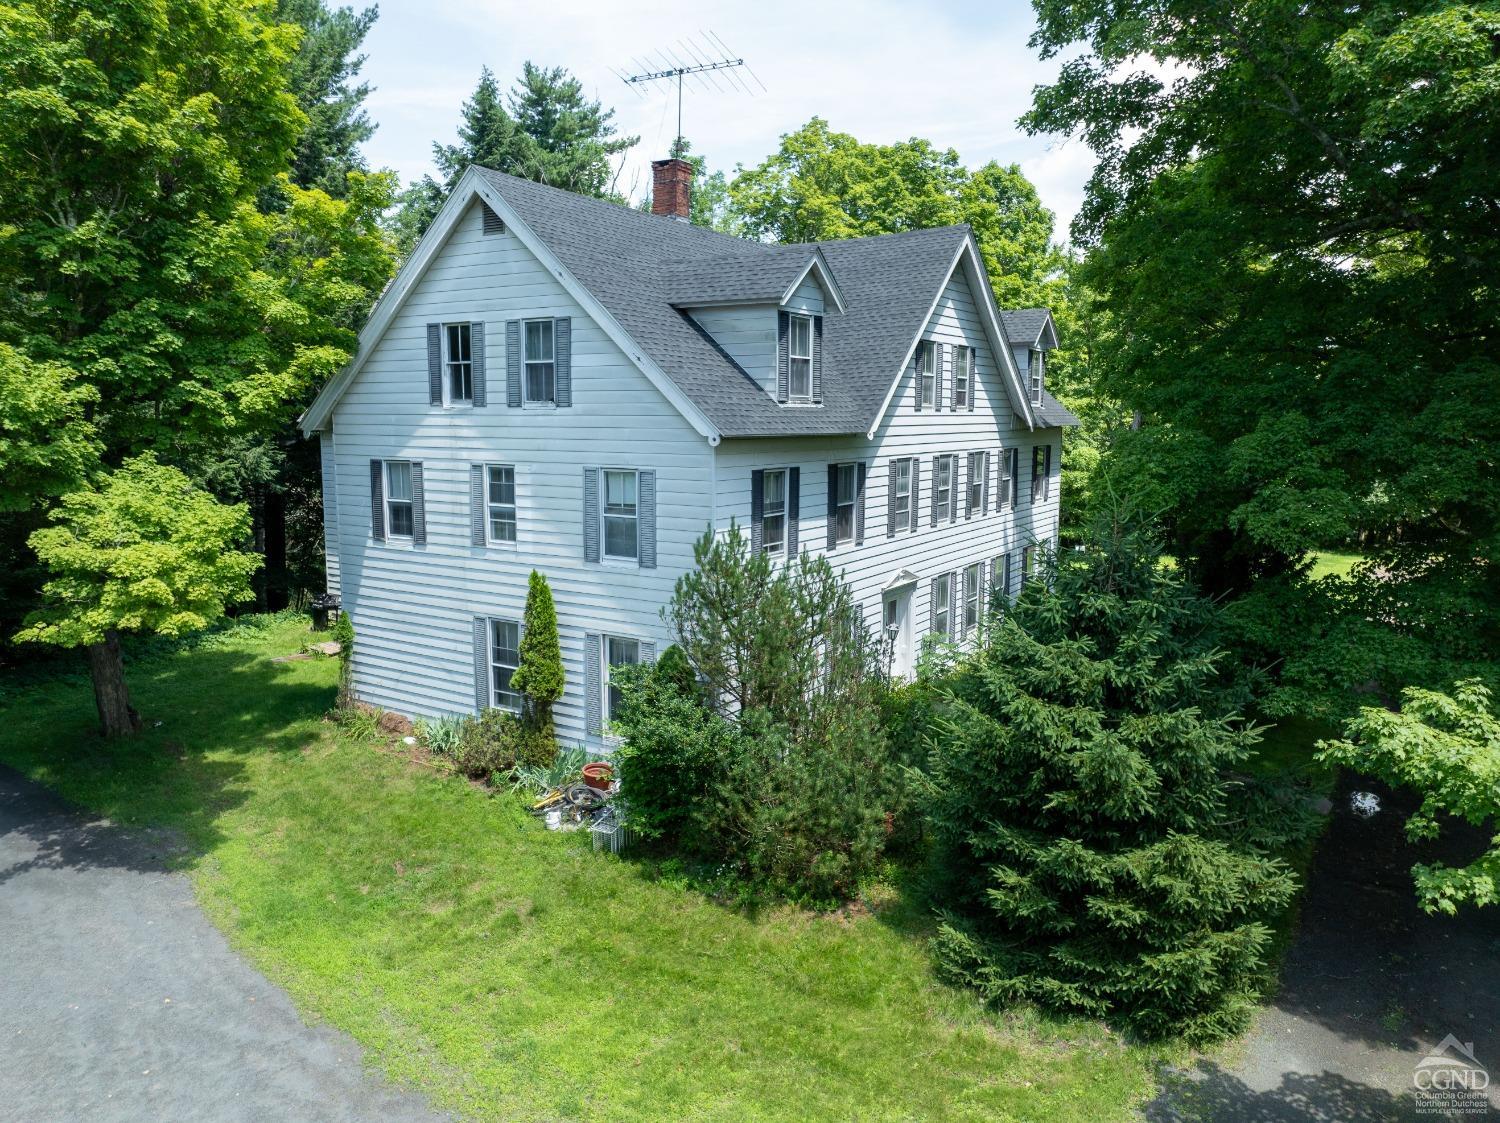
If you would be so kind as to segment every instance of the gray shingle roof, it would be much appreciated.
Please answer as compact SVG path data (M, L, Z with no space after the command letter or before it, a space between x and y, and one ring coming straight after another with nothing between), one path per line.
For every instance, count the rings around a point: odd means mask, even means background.
M1001 311L1002 324L1008 338L1015 344L1032 344L1038 339L1050 315L1050 311L1045 308L1029 308L1023 309Z
M872 428L894 377L968 235L968 227L957 226L811 245L776 246L733 238L700 227L552 188L485 169L478 169L565 266L725 437L854 434ZM846 312L825 317L824 405L819 409L786 409L774 402L673 301L700 303L719 292L727 302L774 290L776 300L817 251L821 251L842 294Z
M1043 388L1041 405L1032 407L1037 419L1038 427L1043 428L1075 427L1081 424L1079 418Z

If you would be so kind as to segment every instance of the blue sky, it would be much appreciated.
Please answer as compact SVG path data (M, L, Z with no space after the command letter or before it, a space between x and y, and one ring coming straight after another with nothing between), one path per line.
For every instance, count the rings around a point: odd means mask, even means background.
M1029 3L1017 0L976 3L820 3L810 0L700 1L691 5L650 0L609 3L568 0L510 5L489 0L383 0L379 19L366 41L365 77L375 87L367 106L379 129L365 148L372 166L394 168L406 182L431 169L431 142L453 140L462 101L471 93L484 64L507 86L526 60L571 69L593 96L616 108L621 130L642 137L622 168L619 185L633 196L644 195L650 159L665 154L675 131L675 94L663 83L640 97L614 76L665 49L684 55L683 39L701 44L710 29L750 65L768 89L754 94L686 88L683 131L714 168L757 163L776 148L780 136L818 115L865 141L887 142L916 135L955 149L971 167L989 161L1018 162L1058 217L1058 235L1064 236L1094 161L1084 144L1056 137L1027 137L1014 122L1029 105L1032 86L1052 79L1059 64L1039 61L1026 45L1035 23Z

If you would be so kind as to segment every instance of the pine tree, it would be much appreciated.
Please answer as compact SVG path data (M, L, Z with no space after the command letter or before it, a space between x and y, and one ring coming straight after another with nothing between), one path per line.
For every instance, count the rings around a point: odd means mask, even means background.
M1181 1035L1192 1041L1209 1041L1240 1029L1250 1012L1255 977L1271 934L1262 918L1290 900L1295 880L1283 863L1266 856L1237 821L1251 801L1230 802L1229 769L1249 753L1259 734L1234 714L1212 639L1215 609L1160 565L1159 552L1146 534L1115 522L1095 531L1089 552L1051 560L1010 609L997 618L988 645L960 670L935 721L930 770L936 791L932 815L947 908L936 944L942 971L998 1002L1029 1000L1047 1007L1109 1018L1145 1038Z
M530 575L519 654L519 666L512 678L512 687L527 696L527 718L535 729L550 736L552 732L552 705L562 697L565 681L554 602L547 579L534 569Z

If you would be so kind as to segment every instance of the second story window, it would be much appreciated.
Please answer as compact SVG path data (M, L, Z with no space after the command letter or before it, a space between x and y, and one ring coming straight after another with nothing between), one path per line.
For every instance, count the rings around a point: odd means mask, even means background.
M934 526L940 521L949 517L953 506L954 466L955 460L953 456L944 454L934 458L933 506L931 516Z
M919 409L929 409L934 407L936 399L936 358L937 348L932 342L922 341L917 346L917 374L919 382Z
M982 563L974 563L963 570L963 629L966 634L978 626L980 614L980 592Z
M851 542L855 539L857 480L857 464L837 464L834 474L834 540L836 544Z
M1033 446L1031 498L1032 503L1048 500L1049 495L1051 467L1051 445L1046 445Z
M893 530L903 530L912 529L915 524L913 496L913 480L914 460L907 458L895 462L893 497Z
M445 357L449 403L473 403L473 368L471 342L471 325L467 322L445 325Z
M489 465L487 472L487 503L490 540L495 542L514 543L517 536L515 478L514 465Z
M604 501L602 514L603 522L603 556L607 559L637 561L639 553L638 518L638 473L632 470L607 470L603 472Z
M794 401L810 401L812 395L811 376L812 354L812 320L809 316L793 315L789 317L788 345L789 349L789 398Z
M996 508L1003 508L1006 504L1013 507L1017 504L1019 469L1019 448L1001 449L1000 464L1000 488Z
M986 490L986 483L988 471L988 452L969 452L966 505L966 514L971 515L976 512L987 513Z
M1029 353L1028 373L1029 377L1029 395L1032 405L1040 404L1044 379L1044 352L1038 349L1032 349Z
M386 461L386 526L391 537L412 538L414 525L411 463L406 461Z
M973 363L974 350L966 346L954 346L953 351L953 410L968 409L971 404Z
M555 404L555 380L554 322L549 319L524 321L524 373L523 378L526 404Z
M950 572L935 579L931 590L933 599L932 610L932 633L948 637L952 632L952 576Z
M762 513L761 522L762 548L766 553L777 554L785 552L787 521L787 471L782 469L764 471L762 478Z

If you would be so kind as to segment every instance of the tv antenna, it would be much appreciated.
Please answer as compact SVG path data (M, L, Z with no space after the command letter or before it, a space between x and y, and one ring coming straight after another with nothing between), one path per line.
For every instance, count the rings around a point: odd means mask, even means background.
M700 31L698 40L690 38L678 40L676 46L658 50L641 57L631 57L637 72L628 74L615 71L616 75L639 95L641 86L649 83L675 80L677 99L677 127L673 155L680 154L683 142L682 123L682 104L684 80L691 79L705 91L712 89L721 92L743 92L754 96L755 90L738 71L743 70L765 93L767 88L745 61L733 53L713 31Z

